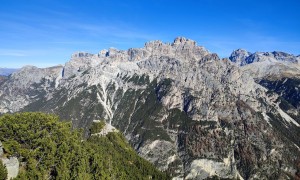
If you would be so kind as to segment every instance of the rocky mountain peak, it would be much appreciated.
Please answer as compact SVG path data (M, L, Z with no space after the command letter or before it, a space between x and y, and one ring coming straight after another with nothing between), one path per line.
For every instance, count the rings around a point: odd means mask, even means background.
M15 86L20 88L23 86L27 86L32 83L38 83L43 79L54 79L58 78L61 74L62 68L64 67L60 66L56 66L47 68L40 68L33 66L25 66L18 71L12 74L11 79L15 81L13 82L18 82Z
M291 54L279 51L267 52L259 52L251 53L247 51L242 49L234 50L229 59L238 66L242 66L241 69L250 75L255 78L259 78L266 77L273 79L280 79L286 77L299 77L300 73L300 65L299 67L300 58Z
M194 40L188 39L184 37L179 37L175 38L174 42L172 44L173 46L176 45L174 46L179 45L186 45L187 44L192 46L196 46L196 42Z
M233 51L229 58L230 60L240 66L242 66L256 62L265 62L263 61L270 62L276 62L293 63L297 63L299 62L299 58L298 57L288 53L278 51L268 52L259 52L251 53L243 49L240 49Z
M139 63L148 66L157 66L162 67L162 65L158 65L156 61L162 58L165 59L175 59L183 63L187 63L187 67L191 67L193 63L198 62L205 62L209 60L217 60L221 59L215 54L212 54L202 46L197 46L195 41L193 40L182 37L176 37L173 43L163 43L162 41L158 40L147 42L143 48L131 48L126 51L113 48L109 48L108 50L101 50L98 54L92 55L94 54L84 53L83 52L72 54L71 60L65 64L64 71L64 79L72 76L75 74L80 74L85 71L101 64L113 64L116 66L121 66L129 71L133 71L136 66L129 63L137 63L140 61L152 61L148 64L143 63ZM164 60L163 63L167 63Z
M22 71L35 70L39 68L35 67L37 66L27 65L23 67L19 70Z
M201 46L197 46L196 42L194 40L188 39L184 37L176 37L172 44L168 43L164 43L160 41L152 41L148 43L145 44L145 50L148 51L151 56L161 57L162 56L167 56L171 58L174 58L179 59L182 61L187 61L185 62L192 61L196 61L200 60L207 55L211 53L203 47Z
M145 46L146 50L159 47L163 45L163 42L159 40L153 40L155 41L150 41L145 43Z
M293 55L288 53L277 51L275 51L269 54L272 56L275 56L273 57L280 61L284 61L294 63L298 63L299 60L296 59L298 58Z
M251 54L251 53L243 49L238 49L234 51L233 51L229 58L231 61L239 65L244 65L246 58L248 58Z
M108 50L106 49L101 50L98 54L98 57L107 57L108 55Z

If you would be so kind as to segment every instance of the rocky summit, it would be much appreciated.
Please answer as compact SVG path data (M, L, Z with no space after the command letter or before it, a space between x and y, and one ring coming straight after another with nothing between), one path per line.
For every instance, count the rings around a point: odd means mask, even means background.
M40 111L58 114L62 119L71 120L74 128L84 128L87 135L93 120L103 119L124 134L129 142L140 155L154 164L161 170L169 172L174 179L204 179L216 177L234 179L292 179L300 178L300 126L299 103L300 97L299 90L300 74L299 57L281 52L261 52L251 53L241 49L234 51L229 58L220 59L217 54L212 53L192 40L181 37L175 39L173 43L164 43L160 41L147 42L143 48L132 48L125 51L112 48L106 50L102 50L97 54L79 52L72 55L70 61L63 66L59 66L42 69L30 66L25 67L0 81L0 113L11 113L21 111Z

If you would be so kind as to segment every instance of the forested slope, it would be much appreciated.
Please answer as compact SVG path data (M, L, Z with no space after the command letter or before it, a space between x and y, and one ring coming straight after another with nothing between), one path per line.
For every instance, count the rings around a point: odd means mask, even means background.
M4 148L4 157L16 156L20 162L20 170L17 179L113 179L168 179L166 174L159 171L150 163L138 156L134 150L129 145L121 134L117 132L111 132L104 136L90 136L87 140L83 140L81 130L72 130L70 122L61 122L57 116L40 113L27 113L21 113L9 115L7 114L0 117L0 139ZM94 132L98 128L93 128Z

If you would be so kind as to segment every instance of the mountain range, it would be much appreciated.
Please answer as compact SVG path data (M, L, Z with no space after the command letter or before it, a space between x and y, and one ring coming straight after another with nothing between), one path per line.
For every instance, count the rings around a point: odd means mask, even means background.
M74 128L83 128L87 136L93 120L103 120L120 130L139 155L148 160L161 170L169 172L173 179L203 179L216 177L234 179L292 179L300 178L300 116L299 112L300 102L299 88L300 84L300 56L296 56L282 52L259 52L251 53L242 49L235 50L229 57L221 59L218 55L209 51L192 40L182 37L178 37L171 43L164 43L160 41L147 42L143 48L132 48L124 51L113 48L94 54L79 52L72 55L70 61L61 66L45 68L39 68L32 66L26 66L0 81L0 114L24 111L40 111L59 115L61 119L71 120Z
M0 76L7 76L13 73L14 72L15 72L19 69L15 68L0 68Z

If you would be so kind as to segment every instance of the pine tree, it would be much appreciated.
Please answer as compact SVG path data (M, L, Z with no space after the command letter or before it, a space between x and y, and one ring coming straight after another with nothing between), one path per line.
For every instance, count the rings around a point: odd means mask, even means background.
M6 168L3 164L1 160L0 161L0 180L6 180L7 176L7 172Z

